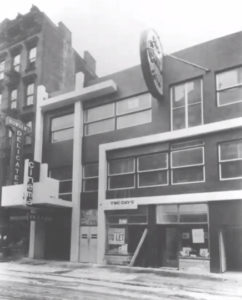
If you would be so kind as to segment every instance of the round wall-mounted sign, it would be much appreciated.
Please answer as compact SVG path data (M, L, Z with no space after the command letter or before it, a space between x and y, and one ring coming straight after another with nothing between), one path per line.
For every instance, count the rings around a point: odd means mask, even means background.
M154 97L159 98L163 97L163 73L162 75L163 67L163 49L158 34L152 29L148 29L142 33L140 41L140 49L141 65L145 81L150 92Z

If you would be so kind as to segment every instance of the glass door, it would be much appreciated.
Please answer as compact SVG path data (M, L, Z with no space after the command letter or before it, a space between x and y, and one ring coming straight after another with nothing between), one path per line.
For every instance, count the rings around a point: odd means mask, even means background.
M177 268L178 266L178 254L179 240L178 231L177 227L166 227L164 231L164 241L163 239L164 247L162 261L162 265L168 267L172 267Z

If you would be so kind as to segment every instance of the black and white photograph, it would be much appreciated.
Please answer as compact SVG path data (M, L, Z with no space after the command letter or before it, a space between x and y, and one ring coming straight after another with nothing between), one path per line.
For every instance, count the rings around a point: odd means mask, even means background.
M23 0L2 0L0 14L0 300L242 300L242 12L242 2L238 0L179 0Z

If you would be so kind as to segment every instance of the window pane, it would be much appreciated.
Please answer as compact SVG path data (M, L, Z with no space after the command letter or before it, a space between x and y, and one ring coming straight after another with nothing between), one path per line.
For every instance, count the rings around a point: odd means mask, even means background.
M117 119L117 129L120 129L135 126L147 123L150 123L152 120L152 114L151 110L146 110L148 111L143 111L141 112L128 115L119 117Z
M51 169L50 172L50 176L53 178L60 180L71 179L72 177L72 167L66 166L68 167L63 167Z
M63 141L69 140L73 139L73 128L67 128L69 129L65 129L58 131L52 133L52 137L51 142L53 143Z
M175 108L185 106L185 85L183 84L179 85L178 85L174 87L173 88L173 94L172 92L173 97L172 102L173 100L173 108Z
M92 164L89 164L84 166L84 177L94 177L98 176L98 164L96 163Z
M11 95L11 100L17 99L17 90L15 89L16 90L12 90Z
M110 175L114 174L118 174L134 172L134 158L122 158L124 159L119 159L110 161L109 164L109 173Z
M119 115L126 114L132 112L149 108L151 107L151 98L150 94L144 94L146 95L142 95L135 97L127 99L117 102L116 111L118 116Z
M59 194L59 198L63 200L70 201L72 201L72 194L70 193L66 194Z
M188 106L188 126L190 127L200 125L202 124L201 104L200 102L199 104L195 104L191 105Z
M165 185L168 183L167 178L168 171L157 171L155 172L150 172L140 173L139 176L139 186L148 186L161 185Z
M30 95L34 93L34 83L30 83L32 84L27 85L27 95Z
M242 83L242 68L238 68L236 69L231 70L218 74L217 75L217 90L223 89L229 87Z
M187 168L173 169L172 172L172 182L175 183L197 182L200 182L204 180L203 171L203 167L201 166L199 167L191 167Z
M218 92L219 105L223 105L230 104L232 102L237 102L242 101L242 86L238 86L240 87L235 87L230 89Z
M109 189L127 188L134 187L134 176L133 174L127 175L121 175L117 176L109 177Z
M26 105L32 105L34 102L34 97L35 96L31 95L27 97Z
M59 193L67 193L72 191L72 181L62 181L64 182L60 182L59 189Z
M139 171L150 170L158 169L162 169L167 168L168 164L168 154L166 153L155 153L155 154L143 156L138 158L138 161Z
M110 175L114 174L118 174L134 172L134 158L125 158L123 159L113 160L109 162L109 173Z
M87 136L112 131L115 129L115 121L112 117L112 119L109 119L85 125L85 135Z
M96 121L112 117L114 116L114 103L110 103L112 104L108 104L93 108L87 109L85 112L85 122L87 122L87 123Z
M188 105L194 103L201 102L201 81L202 80L198 79L187 83L187 95Z
M224 179L233 178L242 178L242 161L229 161L231 162L227 162L221 163L221 169L220 167L221 172L220 177Z
M175 151L171 153L172 157L172 167L179 167L193 165L198 164L202 164L203 162L203 148L192 148L194 149L190 149L180 150L175 152Z
M185 128L185 107L180 107L182 108L177 108L173 110L173 129L180 129Z
M98 189L98 178L93 178L91 179L85 179L83 183L83 191L97 191Z
M180 222L207 222L208 220L208 206L205 204L187 204L183 205L180 205L179 208Z
M35 46L34 48L31 48L29 52L29 58L30 62L34 62L36 59L36 55L37 51L35 50L37 50Z
M242 140L238 140L240 141L235 141L224 143L220 145L220 160L225 160L238 159L242 159Z
M51 122L51 129L52 131L56 131L62 129L73 127L73 119L74 115L73 114L69 114L67 115L62 116L55 118L53 118Z
M176 223L178 220L178 206L176 205L157 205L156 212L156 214L157 224L168 223Z

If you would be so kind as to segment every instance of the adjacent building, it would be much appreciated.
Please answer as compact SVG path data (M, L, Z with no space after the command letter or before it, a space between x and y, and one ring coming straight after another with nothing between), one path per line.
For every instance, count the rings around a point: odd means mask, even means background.
M19 155L15 148L21 147L21 156L32 160L33 156L35 137L35 119L37 92L37 87L43 84L49 94L64 92L74 89L76 72L83 72L86 81L96 77L95 72L95 61L87 51L83 58L72 48L72 35L68 28L61 22L57 26L42 12L37 7L32 6L31 10L25 15L19 15L13 20L5 19L0 25L0 107L1 117L0 135L1 139L0 144L0 186L23 183L23 165L22 158L19 162L19 168L15 168L15 174L13 170L13 156ZM29 216L26 215L26 211L13 208L12 210L1 209L0 214L1 218L0 225L0 243L11 245L11 253L18 255L27 254L28 250L29 228ZM20 133L18 140L20 143L16 147L16 127L12 124L7 124L6 117L9 117L19 121L22 125L27 126L28 131Z

